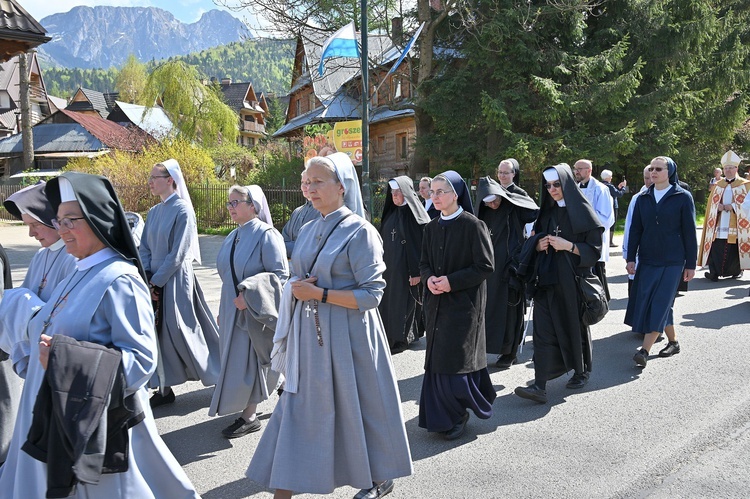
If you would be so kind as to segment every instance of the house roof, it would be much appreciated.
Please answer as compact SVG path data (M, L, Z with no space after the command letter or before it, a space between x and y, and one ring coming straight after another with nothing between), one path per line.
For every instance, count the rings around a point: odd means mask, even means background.
M17 117L14 110L10 110L0 114L0 128L7 130L15 130L17 123Z
M162 107L154 107L148 108L139 105L116 101L115 106L110 116L115 114L118 109L126 116L130 123L136 126L158 140L162 140L171 135L175 127Z
M51 111L54 112L65 108L68 104L66 99L54 96L48 95L48 99L52 107Z
M81 125L77 123L47 123L34 126L33 140L35 153L73 152L90 151L99 151L107 148L103 143L89 132ZM7 156L17 156L23 154L22 134L15 134L0 140L0 155Z
M147 136L143 131L137 128L127 128L119 124L94 115L75 112L67 109L58 111L75 122L80 124L95 137L108 147L111 148L129 151L136 151L141 149L147 142Z
M111 110L103 93L93 90L80 87L77 92L79 92L84 95L87 101L71 101L66 108L71 111L79 112L86 111L97 111L102 118L106 118Z
M237 112L243 108L245 97L251 84L244 82L239 83L223 84L220 87L227 105Z
M5 60L21 52L27 51L52 39L46 35L47 31L18 3L14 0L0 0L0 59Z

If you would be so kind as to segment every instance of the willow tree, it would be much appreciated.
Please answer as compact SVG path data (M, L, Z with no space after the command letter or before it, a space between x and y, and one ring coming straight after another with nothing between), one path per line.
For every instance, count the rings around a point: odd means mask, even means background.
M115 88L119 95L119 100L129 103L141 104L141 99L146 83L148 76L146 66L137 59L134 54L130 54L120 70L118 71L115 84Z
M180 61L169 61L154 69L147 79L143 100L149 105L161 105L179 131L180 135L190 140L196 140L208 148L223 143L235 143L239 133L239 117L230 107L225 104L219 86L215 84L207 84L195 68Z

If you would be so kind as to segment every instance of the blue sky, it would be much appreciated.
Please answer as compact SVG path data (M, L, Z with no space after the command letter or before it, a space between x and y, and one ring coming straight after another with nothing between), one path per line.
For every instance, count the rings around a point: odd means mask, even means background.
M219 7L211 0L18 0L21 5L38 21L51 14L68 11L74 7L83 5L90 6L106 5L127 7L146 6L158 7L170 12L179 20L186 23L192 23L198 20L203 12L214 9L228 10L233 15L241 20L251 17L250 12L233 12L223 7ZM227 0L230 6L235 0Z

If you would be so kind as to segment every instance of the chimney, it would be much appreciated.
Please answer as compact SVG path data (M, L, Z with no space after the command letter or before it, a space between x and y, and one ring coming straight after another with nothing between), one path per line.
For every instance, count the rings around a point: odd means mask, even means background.
M393 17L392 20L392 41L395 46L401 46L403 42L403 19L400 17Z
M224 85L231 85L232 83L232 78L226 77L221 79L221 84Z

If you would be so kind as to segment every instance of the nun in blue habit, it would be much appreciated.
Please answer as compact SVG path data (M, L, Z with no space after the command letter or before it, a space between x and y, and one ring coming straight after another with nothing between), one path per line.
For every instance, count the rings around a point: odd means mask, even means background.
M676 163L670 157L662 156L652 159L649 171L653 184L638 197L633 213L627 248L627 272L635 276L624 322L632 327L633 331L644 334L643 346L633 357L637 366L646 367L649 351L662 330L670 341L659 353L659 357L669 357L680 352L680 346L676 337L673 314L674 299L681 281L687 282L694 277L697 258L697 241L695 227L695 209L692 195L679 185ZM635 264L636 256L638 260L637 270Z
M496 396L487 368L485 330L486 280L495 269L492 243L485 223L475 217L468 187L458 173L451 170L435 177L431 184L431 199L441 215L425 225L420 263L420 276L426 288L423 301L427 343L425 361L425 370L419 408L419 426L431 432L442 433L447 440L459 438L464 432L469 416L467 409L471 409L478 418L487 419L492 416L492 404Z

